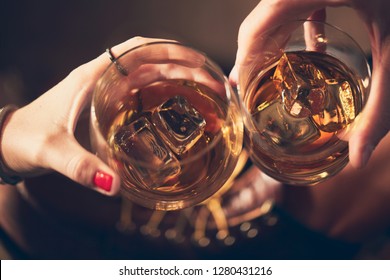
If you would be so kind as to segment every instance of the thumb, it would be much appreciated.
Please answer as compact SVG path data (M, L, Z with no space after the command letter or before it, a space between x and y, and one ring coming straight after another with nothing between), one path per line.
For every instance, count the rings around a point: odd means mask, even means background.
M89 187L107 195L114 195L118 193L120 188L120 179L118 175L100 159L95 155L84 149L76 140L77 139L70 137L65 137L49 146L49 151L45 154L47 155L46 164L76 182L87 187Z

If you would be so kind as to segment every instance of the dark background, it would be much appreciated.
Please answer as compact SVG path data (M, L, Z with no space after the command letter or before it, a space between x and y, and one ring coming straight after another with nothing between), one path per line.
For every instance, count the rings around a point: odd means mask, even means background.
M220 65L227 75L233 66L235 57L237 35L240 23L259 1L255 0L209 0L205 1L161 0L73 0L66 1L32 0L0 0L0 105L14 103L21 106L33 100L55 85L76 67L100 55L106 48L117 44L134 36L165 38L175 39L205 52ZM85 229L84 224L81 233L73 231L74 221L62 224L62 229L48 227L48 222L37 216L23 215L34 211L29 204L20 200L16 192L9 196L4 196L7 202L1 210L0 225L5 224L4 220L5 212L10 211L7 223L22 224L20 234L31 235L30 239L35 255L28 254L20 248L17 238L1 227L0 234L0 258L159 258L278 259L346 259L355 258L361 249L361 244L333 239L322 233L310 230L291 216L281 208L275 208L271 214L279 218L276 226L269 226L261 217L252 222L261 226L260 238L246 239L232 247L220 247L206 250L190 245L186 248L146 238L138 233L128 236L108 231L98 231L94 228ZM367 53L369 52L368 40L361 23L350 9L342 8L329 10L328 20L346 30L357 39ZM59 178L58 177L38 178L37 183L49 188ZM59 250L53 247L44 252L39 249L48 246L58 245ZM301 201L305 201L305 191L300 190ZM64 226L71 234L61 232ZM298 192L291 190L293 198ZM8 188L6 192L15 192ZM63 235L57 239L56 234ZM6 203L1 198L0 203Z

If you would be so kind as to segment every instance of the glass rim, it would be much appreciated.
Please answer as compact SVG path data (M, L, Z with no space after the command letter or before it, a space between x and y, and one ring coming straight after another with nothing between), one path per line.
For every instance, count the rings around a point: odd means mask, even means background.
M330 23L325 20L324 21L308 19L298 19L294 20L287 21L289 22L302 22L302 24L303 24L307 22L312 22L317 24L321 24L337 31L338 32L342 33L347 37L348 37L350 41L354 43L354 44L357 48L361 54L365 59L367 61L365 52L364 51L360 45L353 36L348 33L348 32L344 30L340 27L331 23ZM277 26L281 26L286 24L281 24Z

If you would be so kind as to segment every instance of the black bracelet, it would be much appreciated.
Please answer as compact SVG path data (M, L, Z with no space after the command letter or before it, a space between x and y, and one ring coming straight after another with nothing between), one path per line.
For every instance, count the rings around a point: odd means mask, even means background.
M0 152L0 184L8 184L15 185L21 181L22 181L22 177L7 174L7 172L8 168L6 166L3 161L3 158L1 154L1 149ZM18 107L14 105L8 105L0 109L0 142L4 123L9 113L10 113L18 109Z

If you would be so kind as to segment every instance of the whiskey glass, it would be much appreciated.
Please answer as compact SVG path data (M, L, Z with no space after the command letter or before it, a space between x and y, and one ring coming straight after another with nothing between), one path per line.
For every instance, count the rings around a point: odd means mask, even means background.
M298 20L274 27L259 36L256 56L248 57L247 63L239 71L239 89L243 104L243 115L245 130L244 142L251 159L264 173L286 184L305 185L314 185L333 176L343 169L348 162L348 140L354 121L363 108L368 95L370 84L370 68L364 53L357 43L345 32L327 23L307 20Z
M217 64L201 52L177 42L162 41L144 44L129 50L118 57L107 69L98 82L94 90L91 108L91 143L93 150L121 176L121 192L124 197L144 207L160 210L177 210L195 205L207 199L220 189L232 174L243 146L243 126L238 95L233 90L224 74Z

